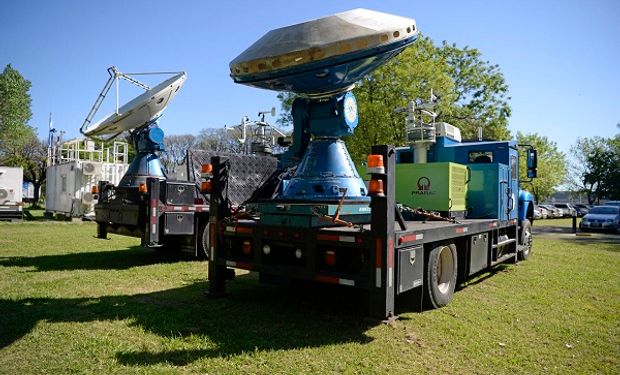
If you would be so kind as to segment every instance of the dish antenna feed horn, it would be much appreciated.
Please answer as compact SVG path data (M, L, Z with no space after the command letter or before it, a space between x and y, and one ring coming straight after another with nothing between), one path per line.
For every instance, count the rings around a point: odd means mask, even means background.
M141 183L145 183L148 177L166 179L166 175L155 151L165 151L164 142L164 132L158 125L158 121L168 104L176 95L188 76L185 72L163 72L123 73L113 66L107 69L110 76L81 126L80 131L84 136L102 141L109 141L117 137L125 131L129 132L136 154L124 177L120 180L119 186L137 186ZM119 106L119 79L125 80L145 90L145 92L123 105ZM115 82L116 84L116 110L93 124L92 120ZM174 75L152 88L133 77L139 75Z

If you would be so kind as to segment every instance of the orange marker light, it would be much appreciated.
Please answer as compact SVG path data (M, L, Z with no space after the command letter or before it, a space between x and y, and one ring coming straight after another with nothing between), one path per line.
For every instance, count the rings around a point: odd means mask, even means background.
M244 241L243 244L242 249L244 254L246 255L250 255L251 253L251 242L249 241Z
M372 155L372 154L367 156L367 173L385 173L385 169L382 155Z
M329 250L328 249L325 253L325 264L328 266L333 267L336 263L336 255L335 251Z
M146 194L148 191L146 183L140 183L139 186L139 193L141 193Z
M212 164L208 163L210 164L205 164L201 165L201 173L204 174L208 174L212 173L213 169L213 168Z
M201 183L201 187L200 189L202 193L210 193L212 189L212 186L211 181L204 181L202 182Z
M98 186L97 185L93 185L95 186L92 186L91 191L92 194L98 194L99 192Z
M384 195L383 185L383 181L378 179L376 180L374 179L369 181L369 193L373 195L382 196Z

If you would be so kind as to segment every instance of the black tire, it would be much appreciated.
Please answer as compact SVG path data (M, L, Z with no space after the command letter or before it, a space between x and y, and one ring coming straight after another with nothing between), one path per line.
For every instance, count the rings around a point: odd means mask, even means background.
M206 221L199 225L198 239L197 253L196 255L198 259L205 260L209 260L209 253L210 255L209 249L210 239L209 224L208 220L204 220Z
M532 227L530 222L527 218L526 220L524 220L522 225L520 239L521 249L518 253L518 260L527 260L531 254L532 248L533 239L532 234Z
M429 253L426 271L425 306L432 308L439 308L448 304L452 299L456 284L458 271L457 269L458 259L455 244L443 244L435 247Z

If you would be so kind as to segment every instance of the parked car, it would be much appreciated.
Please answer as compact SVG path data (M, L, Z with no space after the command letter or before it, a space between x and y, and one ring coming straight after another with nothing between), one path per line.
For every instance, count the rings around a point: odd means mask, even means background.
M562 210L552 205L546 205L548 204L544 205L539 205L541 206L548 210L549 214L548 213L548 218L556 218L564 216Z
M582 217L587 214L591 207L588 207L588 205L582 204L575 204L574 206L577 211L577 215L578 217Z
M579 226L582 231L595 230L605 230L618 231L620 227L620 206L596 206L590 210L588 214L583 217Z
M571 217L575 215L576 215L576 209L569 203L558 203L554 204L554 206L562 210L563 217Z
M616 201L618 200L614 201L609 201L604 203L605 206L620 206L620 201Z
M549 211L545 208L539 205L535 205L534 208L534 215L536 219L536 214L537 210L540 216L539 218L542 219L547 219Z
M533 213L533 218L536 219L541 219L542 217L542 215L539 207L538 206L534 206Z

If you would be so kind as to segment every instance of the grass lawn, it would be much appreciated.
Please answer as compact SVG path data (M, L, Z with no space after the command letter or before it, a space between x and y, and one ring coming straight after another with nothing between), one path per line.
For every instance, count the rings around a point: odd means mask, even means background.
M555 218L553 219L539 219L534 221L534 225L542 227L554 226L557 227L572 227L572 218ZM579 224L581 220L581 218L577 218L577 228Z
M527 262L503 267L469 282L446 308L432 311L403 313L393 325L366 319L363 296L349 289L309 288L304 290L275 286L259 285L254 274L240 273L235 281L229 283L229 298L211 300L202 295L207 287L207 264L184 258L169 258L138 247L138 239L114 236L109 240L95 240L93 224L39 223L0 224L0 373L15 374L68 373L167 373L252 374L346 373L513 374L620 373L620 243L535 239L534 251Z

